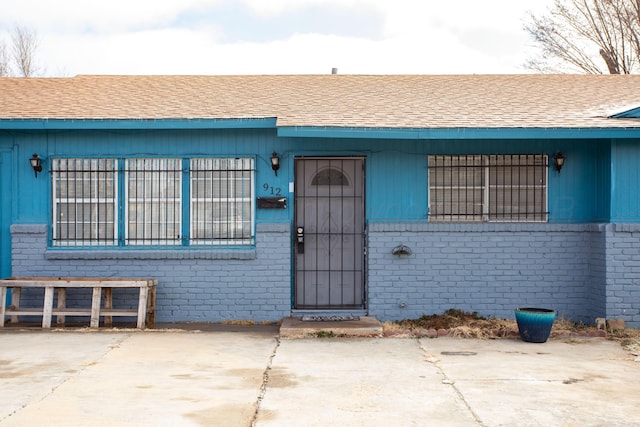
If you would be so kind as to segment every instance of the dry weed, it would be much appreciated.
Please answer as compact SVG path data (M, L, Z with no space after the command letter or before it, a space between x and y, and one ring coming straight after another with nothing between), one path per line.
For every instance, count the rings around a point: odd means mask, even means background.
M621 345L635 354L640 356L640 329L628 329L620 330L609 331L608 336L611 339L620 342Z
M486 318L479 316L476 312L470 313L455 309L450 309L439 315L424 315L417 319L407 319L396 322L385 322L382 327L385 334L400 336L413 336L412 332L418 330L447 330L450 336L465 338L487 339L492 338L515 337L519 335L516 320L493 318ZM566 337L579 334L589 336L598 336L589 334L597 331L595 327L573 322L565 318L560 317L554 321L551 336L555 337L562 336ZM608 331L608 338L618 341L626 348L640 352L640 329L626 329L619 331Z
M257 324L254 320L225 320L221 322L223 325L244 326L252 326Z
M502 319L492 318L488 319L480 316L476 312L470 313L455 309L450 309L439 315L424 315L417 319L407 319L396 322L384 322L383 327L384 335L407 335L411 336L413 331L422 330L447 330L449 335L458 337L486 339L492 338L512 336L517 333L517 326L515 320Z

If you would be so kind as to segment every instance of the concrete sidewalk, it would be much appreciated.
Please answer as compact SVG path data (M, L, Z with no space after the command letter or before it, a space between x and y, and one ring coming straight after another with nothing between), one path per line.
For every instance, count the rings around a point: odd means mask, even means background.
M0 426L317 426L341 425L348 426L640 426L640 363L617 343L602 338L553 340L543 344L529 344L516 339L484 340L447 338L427 339L371 338L341 338L281 340L275 328L239 328L234 331L157 330L153 331L0 331Z

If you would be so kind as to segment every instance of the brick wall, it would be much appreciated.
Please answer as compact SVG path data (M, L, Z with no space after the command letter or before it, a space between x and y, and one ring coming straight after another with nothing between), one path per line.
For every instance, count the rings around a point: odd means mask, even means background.
M591 324L596 317L623 318L630 327L640 327L640 224L473 224L375 223L368 226L368 312L382 320L395 320L442 312L450 308L477 312L481 315L512 318L515 307L533 306L556 309L561 316ZM150 277L158 279L157 318L159 322L182 321L214 321L235 320L276 321L291 314L290 224L258 224L256 248L249 250L88 251L47 250L47 225L12 225L12 275L127 277ZM118 306L134 305L135 295L117 294L113 296ZM393 248L402 244L411 248L412 255L392 255ZM71 306L80 299L87 301L88 295L69 296Z
M15 225L11 226L12 240L12 276L149 277L158 279L156 322L245 320L264 321L278 321L290 314L290 228L288 224L258 224L255 250L165 250L151 251L129 250L124 251L64 250L47 250L47 225ZM119 307L134 306L135 296L121 290L121 294L114 293L114 305ZM70 292L68 305L72 306L83 298L86 303L88 296ZM25 304L35 304L31 299L25 294Z
M419 317L423 314L440 313L450 308L477 312L482 315L511 318L516 307L539 307L556 309L559 314L575 320L592 322L597 312L593 310L592 280L590 268L593 233L599 233L596 225L517 224L410 224L370 224L369 229L369 291L370 313L383 319L398 319ZM412 250L412 255L392 255L393 248L401 243Z
M606 255L607 261L606 270L606 317L624 319L628 326L635 327L640 327L640 224L611 224L606 227Z
M608 225L604 224L592 226L597 227L597 231L593 230L590 234L591 238L590 245L590 261L589 265L590 273L590 284L588 292L588 302L591 309L589 318L585 319L589 324L599 317L603 318L607 317L606 308L607 268L607 250L606 252L607 236L606 229Z

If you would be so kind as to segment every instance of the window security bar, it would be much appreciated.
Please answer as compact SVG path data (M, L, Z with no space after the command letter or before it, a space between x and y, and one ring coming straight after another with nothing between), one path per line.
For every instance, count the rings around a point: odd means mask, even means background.
M548 221L547 197L548 157L544 155L473 155L451 156L428 156L429 176L429 221L452 222L544 222Z
M125 213L125 241L130 245L149 245L158 246L181 245L182 229L182 159L126 159L125 164L125 198L127 206Z
M52 224L52 245L69 247L84 246L117 246L117 236L116 225L118 221L117 199L118 189L118 173L115 159L53 159L51 168L52 180L53 219Z
M245 158L243 159L192 159L190 164L191 214L190 243L194 245L245 245L254 243L254 159Z
M51 168L53 204L52 219L52 245L62 247L119 246L153 246L218 245L232 246L255 244L254 160L249 158L176 159L53 159Z

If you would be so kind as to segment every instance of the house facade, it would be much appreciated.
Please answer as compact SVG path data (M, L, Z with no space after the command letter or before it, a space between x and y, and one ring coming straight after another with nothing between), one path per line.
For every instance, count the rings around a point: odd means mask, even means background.
M306 314L369 314L381 320L412 318L453 308L512 319L515 307L545 307L575 321L590 323L597 317L622 318L631 326L640 326L640 76L325 76L82 76L58 79L0 78L0 276L147 277L158 279L156 318L160 322L245 320L270 321Z

